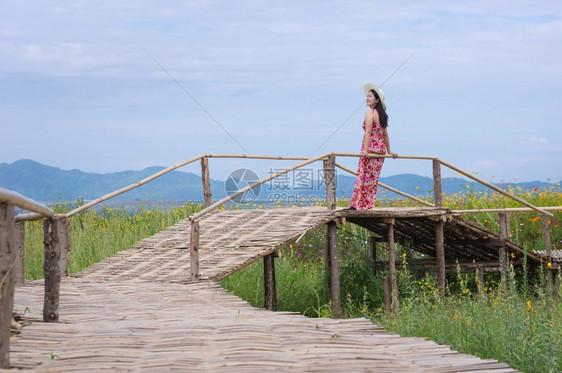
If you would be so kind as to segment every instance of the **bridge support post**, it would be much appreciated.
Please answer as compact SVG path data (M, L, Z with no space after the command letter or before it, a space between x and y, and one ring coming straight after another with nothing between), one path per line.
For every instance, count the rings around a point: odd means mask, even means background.
M327 248L330 254L330 284L332 303L332 312L334 318L341 318L342 314L341 309L341 298L340 275L339 255L337 241L337 227L334 221L327 222Z
M17 285L25 283L25 221L15 223L15 248L16 254L15 277L15 284Z
M446 280L445 255L444 250L444 222L440 219L436 224L435 228L436 250L437 272L437 279L439 290L442 297L445 294Z
M201 160L202 180L203 185L204 201L205 207L211 206L212 202L212 197L210 183L210 181L208 159L207 157L203 157Z
M324 176L326 184L326 202L328 210L335 210L336 206L336 185L335 162L335 156L331 155L323 160Z
M0 206L0 304L0 368L7 369L10 367L9 360L9 351L11 331L10 331L14 299L14 270L16 258L16 252L14 249L14 206L9 203L2 203Z
M392 218L385 220L387 227L388 250L389 262L389 271L390 281L392 310L395 311L399 304L398 297L399 296L397 282L395 264L395 249L394 230L394 226L395 220Z
M199 221L195 220L191 222L190 248L190 269L191 271L190 282L199 282L199 244L200 246L199 237Z
M269 310L274 311L276 310L277 302L276 290L275 269L274 258L278 256L277 251L273 253L268 255L263 258L264 262L264 289L265 293L264 302L264 307Z

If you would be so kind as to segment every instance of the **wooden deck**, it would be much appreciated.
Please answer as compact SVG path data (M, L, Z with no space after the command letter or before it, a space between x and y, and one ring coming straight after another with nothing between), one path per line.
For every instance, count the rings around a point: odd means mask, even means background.
M507 365L462 354L422 338L405 338L386 332L366 319L335 320L331 319L314 319L286 312L273 312L255 308L209 281L197 284L150 282L140 280L98 281L85 276L81 278L66 278L61 285L61 323L39 323L43 306L42 282L35 282L16 288L15 311L32 324L22 329L20 335L11 341L11 363L14 368L43 372L122 371L242 372L284 371L301 372L343 372L347 371L368 372L468 372L475 371L514 372Z
M368 319L339 320L307 318L297 314L257 309L221 288L216 281L274 251L282 245L329 221L344 218L377 224L377 211L366 217L363 213L331 212L322 207L266 210L216 211L200 219L200 266L202 282L194 284L187 283L189 271L189 221L184 221L138 244L136 248L122 252L80 273L64 279L61 284L60 323L41 323L43 303L43 282L37 281L16 288L14 310L29 323L11 343L10 362L14 368L45 372L116 371L145 371L250 372L254 371L339 372L345 371L410 372L474 372L479 371L514 372L508 365L459 353L449 348L421 338L403 338L372 325ZM426 219L447 216L446 210L428 208L421 212L410 211L410 216L402 219Z

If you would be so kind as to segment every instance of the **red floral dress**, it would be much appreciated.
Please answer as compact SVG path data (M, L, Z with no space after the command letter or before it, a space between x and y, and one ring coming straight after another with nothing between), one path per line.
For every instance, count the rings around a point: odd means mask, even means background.
M354 191L351 199L350 206L360 210L370 209L375 205L379 176L384 162L384 158L373 158L361 157L359 161ZM369 143L367 153L382 154L386 154L387 151L384 139L384 130L380 124L374 123L373 125L371 139ZM360 149L363 151L363 141ZM365 121L362 128L365 130Z

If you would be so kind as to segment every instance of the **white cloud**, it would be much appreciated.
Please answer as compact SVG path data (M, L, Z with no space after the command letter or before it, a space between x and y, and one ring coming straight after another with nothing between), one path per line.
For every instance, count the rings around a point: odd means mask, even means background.
M547 144L548 142L549 141L545 138L533 136L532 136L526 140L521 142L523 144Z

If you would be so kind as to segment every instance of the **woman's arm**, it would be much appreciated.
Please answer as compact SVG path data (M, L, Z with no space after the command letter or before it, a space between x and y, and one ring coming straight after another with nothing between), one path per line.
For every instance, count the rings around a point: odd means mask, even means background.
M393 158L395 158L399 155L398 154L391 151L390 148L390 144L387 128L384 128L383 131L383 135L385 144L387 151L388 154L392 155Z

